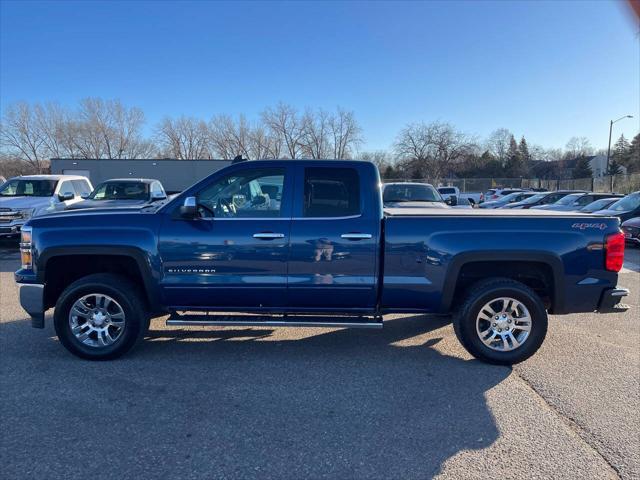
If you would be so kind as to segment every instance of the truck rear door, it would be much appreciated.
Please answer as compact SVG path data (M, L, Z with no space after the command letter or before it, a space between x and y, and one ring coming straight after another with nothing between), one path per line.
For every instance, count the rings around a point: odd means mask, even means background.
M372 311L376 303L378 252L381 224L372 202L378 185L371 181L372 174L368 165L363 163L363 167L350 163L316 162L297 165L296 173L288 280L288 301L290 309L323 311L350 310Z

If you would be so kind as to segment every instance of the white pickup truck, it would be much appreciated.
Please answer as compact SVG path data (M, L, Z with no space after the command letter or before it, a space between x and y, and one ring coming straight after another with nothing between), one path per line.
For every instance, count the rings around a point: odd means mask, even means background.
M70 205L82 200L82 195L88 195L93 189L91 183L86 177L70 175L31 175L10 178L0 188L0 237L10 237L19 235L21 227L30 218L53 212L63 211Z
M472 206L477 206L484 201L484 194L480 192L463 192L461 193L458 187L450 186L441 186L437 189L443 199L449 203L454 204L458 204L460 199L467 199ZM452 203L450 199L455 199Z

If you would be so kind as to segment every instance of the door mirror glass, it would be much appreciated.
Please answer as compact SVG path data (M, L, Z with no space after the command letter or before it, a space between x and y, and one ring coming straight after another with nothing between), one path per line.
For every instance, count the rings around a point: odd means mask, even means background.
M195 197L186 197L183 204L180 208L180 215L185 218L190 218L192 219L197 217L197 203Z
M70 192L65 192L58 195L58 199L62 202L74 199L75 196L74 193Z
M151 194L151 200L154 201L166 199L166 195L164 192L160 191L152 191Z

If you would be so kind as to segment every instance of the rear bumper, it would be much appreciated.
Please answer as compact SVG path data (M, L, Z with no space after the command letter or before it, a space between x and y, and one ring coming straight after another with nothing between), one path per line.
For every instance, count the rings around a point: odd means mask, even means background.
M621 300L629 294L629 290L622 288L615 288L611 289L608 289L603 292L597 311L600 313L606 313L623 312L629 309L629 305L621 303Z
M37 328L44 328L44 285L40 284L18 284L20 304L25 311L31 316L32 322L32 327Z

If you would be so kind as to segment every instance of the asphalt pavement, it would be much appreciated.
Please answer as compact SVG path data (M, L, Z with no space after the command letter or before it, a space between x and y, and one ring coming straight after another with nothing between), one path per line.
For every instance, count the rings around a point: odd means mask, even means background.
M12 273L19 265L15 246L3 245L0 249L0 475L6 479L239 478L493 478L640 478L640 250L630 250L619 283L631 289L631 310L623 314L586 314L551 317L548 336L541 350L527 362L511 368L486 365L472 359L459 345L447 318L411 315L389 317L382 331L303 328L166 327L161 318L153 321L149 338L131 354L117 361L95 363L74 358L58 343L49 314L44 331L33 329L18 303Z

